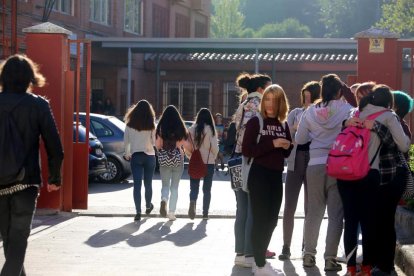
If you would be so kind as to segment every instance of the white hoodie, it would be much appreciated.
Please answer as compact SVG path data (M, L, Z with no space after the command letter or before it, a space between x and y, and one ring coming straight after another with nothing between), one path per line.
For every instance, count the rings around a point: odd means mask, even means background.
M329 151L338 134L340 133L342 126L342 122L348 118L353 107L349 104L341 100L331 100L326 107L323 103L317 104L310 107L304 112L298 126L297 132L295 136L295 140L297 144L304 144L311 140L310 149L310 160L308 165L326 164Z

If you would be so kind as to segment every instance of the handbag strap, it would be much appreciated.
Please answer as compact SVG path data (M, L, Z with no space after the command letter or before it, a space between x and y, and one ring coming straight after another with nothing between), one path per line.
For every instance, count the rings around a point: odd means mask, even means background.
M237 130L236 131L236 142L234 144L230 158L233 158L235 154L235 150L236 148L239 135L240 132L239 132L241 128L241 126L243 122L245 111L244 107L247 105L248 101L248 99L247 98L243 104L242 113L242 117L241 115L239 126Z

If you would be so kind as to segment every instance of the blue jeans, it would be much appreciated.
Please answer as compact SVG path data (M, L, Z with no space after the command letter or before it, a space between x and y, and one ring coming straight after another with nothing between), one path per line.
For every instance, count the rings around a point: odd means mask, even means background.
M160 172L162 183L161 196L161 200L165 201L169 201L169 212L176 212L176 207L178 196L178 188L181 177L183 173L184 167L183 162L180 166L176 167L166 167L160 166Z
M203 179L203 215L208 215L211 198L211 191L213 178L214 170L214 164L207 164L207 174ZM194 179L190 177L190 201L197 201L199 190L200 179Z
M131 163L131 169L133 177L134 185L133 194L136 210L136 214L141 213L141 198L142 176L144 176L145 198L146 204L146 208L151 208L152 192L152 180L156 164L155 155L148 155L143 152L136 152L132 154Z
M251 238L252 222L252 213L250 203L250 199L248 193L247 193L241 189L235 191L236 200L237 204L235 224L234 226L235 240L235 252L239 254L249 255L253 255Z
M38 187L30 187L26 189L9 195L0 196L0 229L3 241L3 245L5 257L5 262L0 274L1 276L12 275L26 275L23 265L25 257L28 242L28 238L30 234L32 221L36 205L38 194Z

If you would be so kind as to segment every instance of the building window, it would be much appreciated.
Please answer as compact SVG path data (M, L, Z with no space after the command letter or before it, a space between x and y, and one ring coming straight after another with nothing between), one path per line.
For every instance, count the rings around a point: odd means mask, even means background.
M142 34L142 0L125 0L125 9L124 30L138 34Z
M97 23L108 25L109 23L109 0L90 0L90 20Z
M236 111L239 105L240 100L239 99L239 94L240 94L239 90L235 85L233 82L226 82L228 83L224 83L223 100L223 116L229 118L231 118Z
M210 82L164 82L163 101L163 106L164 108L169 105L173 105L177 107L184 119L193 120L200 109L204 107L211 109L210 102L212 86Z
M169 13L168 9L155 4L153 4L153 8L152 13L153 13L152 26L152 33L153 37L168 37L169 35Z
M56 11L63 13L70 14L72 14L72 0L56 0L54 6L53 5L53 10Z
M197 37L204 38L202 37L207 37L207 28L206 24L203 23L198 21L195 21L195 32L194 36Z
M180 14L176 14L175 25L175 37L190 37L190 18L187 16Z

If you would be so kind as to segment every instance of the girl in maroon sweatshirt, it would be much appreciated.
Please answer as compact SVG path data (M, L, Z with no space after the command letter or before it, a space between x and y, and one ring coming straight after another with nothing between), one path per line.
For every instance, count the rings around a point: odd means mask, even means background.
M277 224L278 216L282 200L283 190L282 173L284 169L284 159L288 157L292 148L289 127L285 121L287 116L288 108L288 102L283 88L278 85L274 84L266 88L261 103L260 110L260 115L263 119L263 128L260 129L259 117L255 117L248 121L246 128L242 145L242 152L244 156L254 158L251 167L248 178L248 186L252 209L253 218L252 239L253 250L255 261L257 266L256 275L264 275L263 273L271 275L284 275L282 272L272 268L270 264L265 262L265 253L271 239L274 230ZM259 132L261 136L257 144L257 139Z

